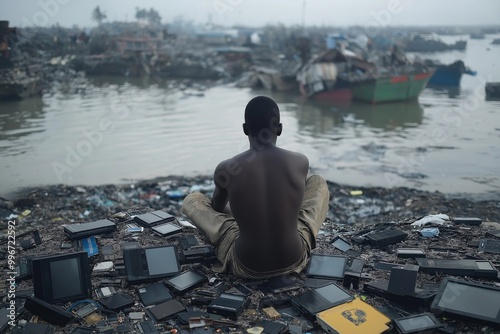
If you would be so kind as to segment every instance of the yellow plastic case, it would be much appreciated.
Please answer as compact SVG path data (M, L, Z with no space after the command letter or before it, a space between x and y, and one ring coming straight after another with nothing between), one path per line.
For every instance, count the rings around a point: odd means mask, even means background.
M353 301L328 309L317 314L316 316L318 324L327 332L333 334L378 334L383 333L389 329L390 319L370 305L359 299L354 299Z

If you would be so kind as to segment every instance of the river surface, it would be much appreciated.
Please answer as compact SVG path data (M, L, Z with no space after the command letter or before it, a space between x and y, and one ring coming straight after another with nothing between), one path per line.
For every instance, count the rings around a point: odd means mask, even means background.
M280 146L306 154L310 161L311 171L323 175L330 181L356 186L409 187L432 191L500 199L500 101L484 101L484 85L486 81L500 81L500 45L489 45L498 35L486 35L485 40L469 40L466 51L418 55L448 63L461 59L471 68L478 72L477 76L463 75L461 87L453 89L426 88L417 101L375 105L358 103L332 104L303 100L296 94L243 89L221 84L204 88L195 86L181 89L168 83L120 78L86 78L38 98L0 103L0 196L7 196L24 187L62 183L70 185L93 185L126 182L170 175L211 175L217 163L247 148L248 142L242 131L244 107L253 96L264 94L272 97L279 103L284 131L277 141ZM449 43L461 36L443 37Z

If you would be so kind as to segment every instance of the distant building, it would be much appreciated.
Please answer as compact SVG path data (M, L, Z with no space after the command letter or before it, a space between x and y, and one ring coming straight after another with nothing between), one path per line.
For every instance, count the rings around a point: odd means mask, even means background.
M155 52L159 49L163 41L161 38L154 38L147 36L143 37L120 37L116 38L117 48L121 53L132 52L146 52L150 53Z
M230 44L238 38L238 30L224 30L222 31L207 31L199 32L196 34L198 41L211 45L221 45Z

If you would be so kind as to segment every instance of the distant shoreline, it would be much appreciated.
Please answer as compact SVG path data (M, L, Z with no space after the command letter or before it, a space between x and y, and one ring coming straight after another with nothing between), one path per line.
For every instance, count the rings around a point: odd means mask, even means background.
M52 184L28 186L19 187L4 194L0 194L0 197L10 201L14 201L25 196L34 191L39 191L46 188L57 187L63 187L74 188L78 187L91 188L100 188L112 186L120 187L133 185L164 182L170 180L202 180L205 182L213 180L213 175L201 175L190 176L176 175L161 176L145 179L124 179L120 182L97 184L77 184L73 185L63 184ZM474 202L479 201L500 201L500 192L465 193L450 193L438 191L431 191L410 187L400 186L391 188L387 187L372 185L361 186L350 184L343 184L327 180L329 186L364 190L383 189L386 191L400 192L403 188L406 191L410 190L421 193L437 193L444 197L451 199L462 199Z

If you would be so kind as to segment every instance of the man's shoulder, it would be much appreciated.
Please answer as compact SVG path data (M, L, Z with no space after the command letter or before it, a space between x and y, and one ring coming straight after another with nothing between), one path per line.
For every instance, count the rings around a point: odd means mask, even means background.
M230 158L224 160L220 162L219 163L216 168L216 170L225 169L228 167L232 166L237 164L244 159L244 153L246 152L243 152Z
M298 161L303 162L308 164L308 159L305 155L301 153L280 148L280 149L283 153L284 154Z

